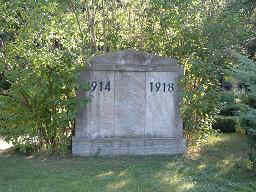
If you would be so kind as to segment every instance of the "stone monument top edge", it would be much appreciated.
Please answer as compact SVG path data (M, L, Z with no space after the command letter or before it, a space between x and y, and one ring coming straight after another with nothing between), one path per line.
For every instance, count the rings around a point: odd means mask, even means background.
M108 53L96 56L93 57L89 59L88 63L88 67L92 66L101 65L129 65L148 66L163 65L174 66L178 66L177 60L173 58L169 57L158 56L153 54L150 54L146 52L138 51L134 49L126 49L120 51Z

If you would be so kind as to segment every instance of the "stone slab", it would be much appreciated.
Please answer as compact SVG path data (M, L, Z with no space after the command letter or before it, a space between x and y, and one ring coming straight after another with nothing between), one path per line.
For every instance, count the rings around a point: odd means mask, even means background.
M88 84L89 91L80 88L77 94L78 101L90 99L90 102L85 106L79 104L78 109L78 114L76 120L75 136L73 137L72 152L75 155L109 155L132 154L146 155L151 154L170 154L181 153L185 150L182 121L180 117L179 106L182 92L178 85L178 81L182 74L182 69L174 59L157 56L132 50L126 50L91 58L86 69L80 73L79 83L80 87Z
M143 136L145 127L145 94L146 96L145 89L145 73L141 72L116 72L115 79L116 84L115 91L115 132L114 136L133 137Z
M85 85L89 83L90 85L95 84L95 90L93 91L91 90L85 93L82 89L79 92L80 98L87 98L90 100L89 104L84 107L79 109L78 116L76 123L77 123L76 130L79 129L77 135L90 138L109 137L113 136L114 132L114 106L115 104L113 99L115 93L114 89L106 90L106 82L111 82L110 87L114 87L114 72L107 72L86 72L81 76L80 81ZM87 77L84 80L83 77ZM102 82L102 87L100 86Z
M145 136L150 137L174 137L177 135L176 130L176 113L175 109L176 105L174 98L174 92L178 90L176 90L176 84L178 75L173 72L147 72L146 75L146 80L147 84L146 89L146 115Z

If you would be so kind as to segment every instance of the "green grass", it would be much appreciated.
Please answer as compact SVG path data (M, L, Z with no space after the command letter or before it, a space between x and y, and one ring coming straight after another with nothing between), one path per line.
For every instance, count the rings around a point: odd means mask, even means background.
M212 137L207 145L204 146L200 152L192 153L188 155L170 156L149 156L145 157L139 156L128 157L124 156L111 158L109 157L99 158L101 157L80 158L50 159L44 160L38 157L30 157L16 154L0 153L0 192L102 192L177 192L240 192L256 192L256 177L252 175L248 168L248 162L245 160L247 147L246 138L233 134L225 135L218 137Z

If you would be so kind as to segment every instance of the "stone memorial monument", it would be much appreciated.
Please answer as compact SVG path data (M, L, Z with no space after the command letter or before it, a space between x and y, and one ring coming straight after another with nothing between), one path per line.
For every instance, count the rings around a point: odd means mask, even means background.
M91 58L85 70L81 72L79 80L80 86L89 85L90 90L86 92L81 88L78 92L77 96L79 101L89 97L91 101L85 106L79 104L76 122L75 134L72 139L72 153L75 155L85 156L96 155L128 155L175 154L184 152L185 146L182 123L179 112L179 107L180 97L182 93L177 83L177 81L183 73L182 67L180 67L175 59L156 56L133 50L125 50Z

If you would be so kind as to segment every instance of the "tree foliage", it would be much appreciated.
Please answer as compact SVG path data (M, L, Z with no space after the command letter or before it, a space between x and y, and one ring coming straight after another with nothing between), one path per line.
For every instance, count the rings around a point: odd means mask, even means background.
M65 7L56 2L50 1L18 1L2 1L0 5L1 13L1 39L2 43L1 52L1 61L2 85L0 91L0 120L1 134L14 143L21 146L29 146L30 150L35 151L43 149L54 151L60 150L66 148L68 140L67 139L73 126L76 72L82 64L80 51L79 32L74 17L67 12ZM7 81L8 87L4 86Z

